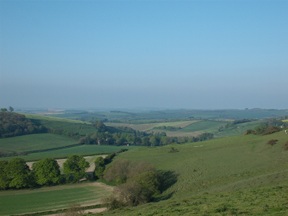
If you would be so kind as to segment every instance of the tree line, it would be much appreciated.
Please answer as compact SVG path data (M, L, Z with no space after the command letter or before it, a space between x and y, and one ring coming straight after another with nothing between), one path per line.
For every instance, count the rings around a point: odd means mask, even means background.
M13 112L13 108L9 111L5 108L1 108L0 115L0 138L3 138L17 136L29 134L39 133L43 133L47 132L47 128L45 127L35 120L27 119L24 115Z
M85 177L86 177L85 169L89 167L89 163L85 160L83 156L76 155L72 155L64 162L63 167L63 174L61 174L60 167L56 160L51 158L42 159L36 162L32 165L32 169L31 170L23 158L17 158L6 161L0 161L0 190L15 189L29 188L33 188L43 186L49 186L67 183L76 182Z
M149 146L161 146L170 144L175 143L181 144L182 143L204 141L213 138L215 136L211 133L204 133L198 136L194 137L171 137L167 136L165 132L154 133L150 133L133 130L132 128L125 127L119 128L115 128L106 126L103 122L97 121L92 124L96 128L96 132L87 135L80 138L79 141L80 144L116 145L120 146L123 145Z
M267 120L258 126L253 129L251 129L247 130L245 134L248 135L248 134L263 135L273 134L273 133L281 131L283 128L287 128L288 126L288 124L287 123L282 121L278 119L269 119Z

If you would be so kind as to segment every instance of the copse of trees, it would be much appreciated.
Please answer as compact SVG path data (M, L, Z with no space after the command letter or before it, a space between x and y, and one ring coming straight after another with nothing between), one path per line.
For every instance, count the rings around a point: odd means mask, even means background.
M119 160L113 163L110 167L105 170L104 175L104 179L109 182L113 182L113 183L118 185L115 189L113 195L107 198L108 208L113 209L125 206L135 206L149 202L154 200L158 196L165 190L177 181L177 176L172 172L165 172L157 170L151 164L144 162L133 162L126 160Z
M68 182L77 182L81 179L85 177L85 169L89 167L89 163L87 162L83 156L75 155L71 155L73 156L68 157L66 161L64 162L63 167L64 173Z
M47 132L47 129L38 122L34 120L34 121L31 120L26 118L25 115L20 114L13 112L15 110L11 107L9 112L6 108L2 108L0 114L0 138L10 137L28 134L38 133L42 133Z
M283 127L284 128L287 128L288 126L288 124L287 123L282 121L283 120L275 119L268 119L263 123L252 130L252 129L247 130L245 134L265 135L266 135L281 131Z

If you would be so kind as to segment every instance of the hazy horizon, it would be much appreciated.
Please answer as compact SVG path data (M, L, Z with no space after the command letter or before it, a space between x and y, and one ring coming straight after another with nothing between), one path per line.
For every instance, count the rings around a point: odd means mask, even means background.
M37 108L57 108L130 109L145 108L158 109L236 109L255 108L288 109L286 84L288 79L288 1L231 1L227 0L203 1L192 0L174 1L147 1L143 0L137 1L98 0L92 1L27 1L1 0L0 5L0 107Z

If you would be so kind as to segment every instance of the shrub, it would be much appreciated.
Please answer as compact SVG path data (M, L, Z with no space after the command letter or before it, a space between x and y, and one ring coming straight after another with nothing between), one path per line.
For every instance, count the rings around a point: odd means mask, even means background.
M268 141L267 144L271 145L271 146L275 145L278 141L277 139L272 139Z
M114 196L110 197L110 202L109 207L113 209L116 208L124 206L135 206L149 202L159 193L159 183L156 170L152 170L140 174L129 179L126 183L122 184L116 188L114 192Z
M104 175L104 179L108 181L112 181L120 185L115 188L113 195L106 200L109 209L113 209L125 206L135 206L149 202L155 199L156 195L158 195L169 187L177 181L177 177L174 172L168 171L158 171L150 164L143 162L133 163L129 161L125 160L119 160L114 162L110 168L106 171Z
M288 140L284 145L284 150L288 151Z
M168 152L169 153L174 153L179 152L179 150L173 147L172 146Z

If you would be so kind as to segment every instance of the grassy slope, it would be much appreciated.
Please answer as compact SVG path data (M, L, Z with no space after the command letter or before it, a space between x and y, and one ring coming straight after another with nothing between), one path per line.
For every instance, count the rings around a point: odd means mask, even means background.
M288 136L282 130L281 132L265 136L239 136L217 139L204 142L173 146L180 151L177 153L168 153L170 146L161 148L137 149L121 154L120 157L135 161L148 161L154 164L157 168L165 170L174 170L178 175L178 182L166 191L164 195L173 194L172 198L161 202L148 204L134 208L120 210L105 213L105 215L115 214L120 215L189 215L193 214L198 215L278 215L283 215L288 214L288 205L287 201L288 197L288 151L283 150L284 143L288 140ZM266 143L271 139L279 139L278 143L274 146L271 146Z
M95 132L95 129L90 123L77 120L66 119L62 118L46 116L38 115L34 114L30 114L25 116L28 118L33 119L40 121L40 123L48 128L52 128L55 130L64 130L64 131L69 133L70 131L71 133L76 132L80 134L80 135L84 135Z
M92 183L86 183L82 184L78 184L48 187L32 190L6 191L1 191L0 194L0 215L23 214L23 213L61 209L69 207L69 205L73 204L78 203L82 205L93 205L99 203L103 197L110 193L110 190L105 187L98 186Z

